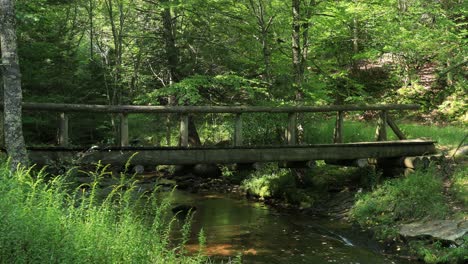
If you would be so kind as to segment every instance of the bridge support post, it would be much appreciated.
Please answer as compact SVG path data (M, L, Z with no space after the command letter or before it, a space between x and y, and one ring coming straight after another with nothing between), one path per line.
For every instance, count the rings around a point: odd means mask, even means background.
M189 137L189 119L188 114L183 114L181 115L180 132L180 146L183 147L188 147Z
M289 113L288 116L288 120L287 137L287 141L288 145L296 145L297 141L297 113Z
M379 141L386 141L387 139L387 132L386 128L387 122L388 111L384 110L379 113L379 117L378 124L376 132L376 140Z
M122 147L129 146L129 139L128 120L128 114L125 113L121 113L120 116L120 146Z
M241 146L243 145L242 126L243 125L242 120L242 115L239 113L237 113L235 118L235 122L234 141L234 146Z
M60 121L59 136L58 142L60 146L65 147L69 145L69 119L67 114L63 112L61 112L59 117Z
M343 126L344 112L342 111L338 111L337 114L335 127L334 132L334 138L333 142L336 143L343 143Z

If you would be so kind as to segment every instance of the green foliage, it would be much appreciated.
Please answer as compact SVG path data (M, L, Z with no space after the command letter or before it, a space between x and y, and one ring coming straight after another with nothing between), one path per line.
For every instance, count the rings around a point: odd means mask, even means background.
M171 249L170 238L174 223L167 213L170 202L166 199L158 199L155 192L146 197L138 193L135 184L123 178L103 200L98 200L99 180L106 172L100 169L90 173L96 179L91 185L82 185L75 189L70 189L71 185L67 184L65 177L59 176L47 182L44 173L33 177L31 171L19 171L11 176L7 165L3 162L0 167L0 244L1 263L199 263L204 261L202 256L186 257ZM184 230L189 228L186 224Z
M429 138L444 146L456 147L464 137L466 132L463 126L451 125L440 126L421 124L412 124L405 121L401 121L395 120L398 126L406 136L410 139L425 138ZM333 137L332 137L335 124L335 117L325 116L321 119L315 118L306 120L304 132L305 134L305 141L309 143L332 143ZM356 117L351 116L345 119L343 128L344 134L344 142L374 141L377 124L374 120L370 121L357 121ZM388 138L391 140L396 140L397 138L392 131L388 128Z
M306 192L306 191L297 187L296 181L295 177L290 169L279 169L276 164L267 164L267 165L256 171L248 178L244 180L241 184L242 189L251 194L259 197L263 199L268 198L276 198L291 204L298 205L302 203L313 204L313 199Z
M448 210L445 199L443 195L443 185L442 181L433 168L427 171L417 171L404 178L390 179L370 192L366 193L360 194L357 201L351 211L351 217L364 226L391 226L398 221L406 221L422 219L426 217L441 218L445 216Z
M452 177L452 182L451 191L458 200L462 202L464 206L468 206L468 166L464 165L459 165L462 167L457 168Z
M234 104L251 103L254 99L258 99L266 95L265 85L261 82L257 80L252 80L233 74L225 74L216 76L196 75L186 78L182 81L161 89L156 90L140 98L137 102L152 103L158 102L160 98L165 98L169 96L174 96L179 105L203 105Z
M435 264L438 263L448 263L452 264L461 263L465 263L468 259L468 236L464 236L463 241L460 246L453 247L449 247L443 246L441 242L439 241L428 243L424 241L411 241L410 244L411 250L413 251L423 259L425 263Z

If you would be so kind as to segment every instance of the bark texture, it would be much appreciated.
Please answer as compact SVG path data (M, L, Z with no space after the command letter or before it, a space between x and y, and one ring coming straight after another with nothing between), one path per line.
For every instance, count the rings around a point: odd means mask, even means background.
M20 164L26 166L28 165L28 159L22 129L22 100L21 77L17 52L17 42L15 28L15 23L14 0L0 0L0 39L2 59L2 72L4 87L4 129L6 149L10 157L12 170L16 170Z

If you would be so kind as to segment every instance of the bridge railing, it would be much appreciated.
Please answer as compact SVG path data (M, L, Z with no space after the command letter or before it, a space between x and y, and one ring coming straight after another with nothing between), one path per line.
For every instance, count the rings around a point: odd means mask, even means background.
M68 114L77 112L118 114L120 118L120 146L129 146L128 115L138 113L180 114L180 143L182 147L188 147L189 141L189 115L203 113L207 114L212 113L226 113L235 114L234 137L234 146L243 146L242 127L242 115L248 113L288 113L288 121L286 137L288 145L297 145L297 115L300 113L312 113L337 112L333 138L333 143L343 143L343 127L344 113L352 111L379 111L379 118L376 133L376 140L381 141L387 140L387 125L392 129L399 139L406 139L404 135L389 115L389 111L394 110L415 110L419 109L419 105L409 104L349 105L307 106L286 106L278 107L256 106L146 106L124 105L115 106L103 105L65 104L41 103L23 103L23 111L40 111L55 112L59 114L60 123L58 141L60 145L65 147L69 145L69 121ZM3 105L0 105L0 110L3 110Z

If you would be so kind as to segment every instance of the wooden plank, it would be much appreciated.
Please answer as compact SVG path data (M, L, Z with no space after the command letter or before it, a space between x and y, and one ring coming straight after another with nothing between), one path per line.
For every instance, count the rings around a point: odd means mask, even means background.
M419 105L411 104L407 104L403 105L399 104L362 105L340 105L318 106L289 106L275 107L253 106L159 106L115 105L95 105L73 104L34 103L23 103L23 110L28 111L42 111L65 112L120 113L237 113L262 112L271 113L316 112L356 111L379 110L416 110L420 108ZM0 110L3 109L3 104L0 104Z
M335 165L351 167L355 167L364 168L370 166L367 158L360 158L362 159L343 160L325 160L325 163L331 165Z
M234 146L242 146L243 144L242 125L243 125L242 120L242 115L240 114L236 114L235 121L234 141Z
M383 112L382 110L379 114L378 124L376 132L376 140L379 141L386 141L387 139L387 132L386 128L387 122L387 118L388 112L384 110Z
M129 139L128 120L128 115L124 113L120 114L120 146L124 147L125 146L129 146Z
M400 140L405 140L406 138L406 137L393 120L388 114L387 116L387 123Z
M183 147L188 147L189 137L189 119L188 114L183 114L182 116L181 114L180 133L180 146Z
M80 163L87 164L94 163L100 160L105 164L123 164L135 151L139 153L131 160L136 164L146 165L169 164L185 164L234 163L275 162L282 161L286 162L291 161L318 160L353 160L371 158L387 158L407 156L418 156L418 155L435 153L436 150L433 142L428 141L424 142L418 141L405 141L405 143L400 143L378 142L363 144L330 144L314 145L306 147L294 146L255 148L192 148L185 149L181 148L172 148L153 150L138 149L130 150L107 150L92 152L81 159Z
M58 138L59 145L65 147L69 145L69 120L68 115L64 113L60 113L59 120L60 118L59 136L59 140Z
M333 142L336 143L343 143L343 128L344 112L342 111L338 111L337 114L335 127L334 132L334 138Z
M286 136L287 136L287 144L290 145L296 145L297 143L297 113L289 113L288 116L288 124Z

